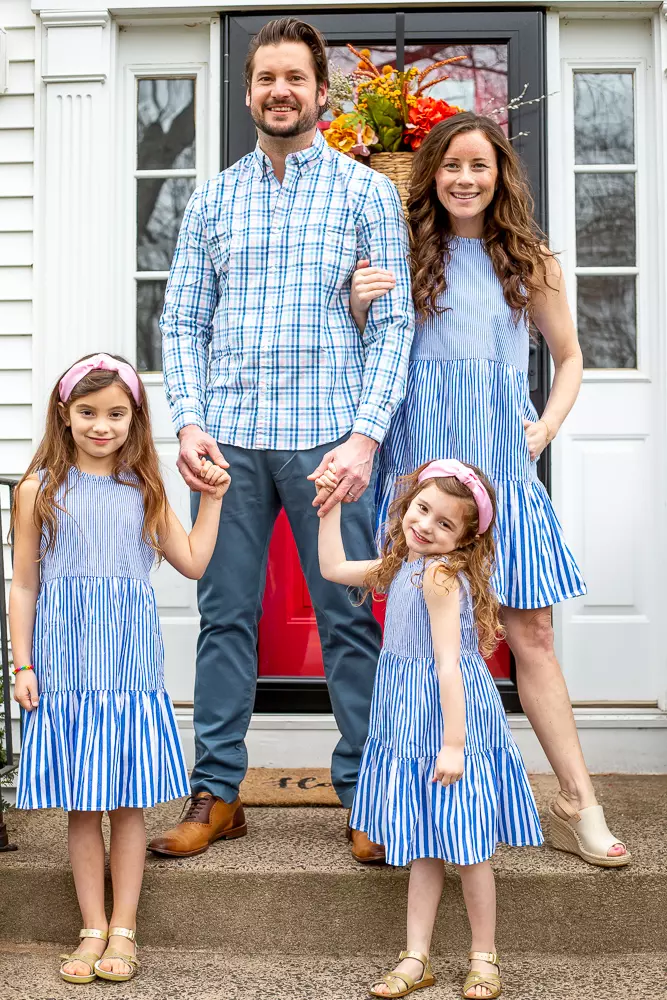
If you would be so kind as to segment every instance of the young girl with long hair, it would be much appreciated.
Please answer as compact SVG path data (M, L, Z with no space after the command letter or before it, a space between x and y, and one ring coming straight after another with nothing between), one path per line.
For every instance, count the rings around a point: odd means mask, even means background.
M231 481L228 472L203 460L200 475L206 485L196 523L188 536L168 503L152 436L146 393L134 368L122 358L101 354L82 358L63 374L50 394L44 438L16 490L13 512L14 564L9 613L15 677L14 697L26 713L16 804L23 809L62 807L67 812L69 853L83 922L78 950L64 958L59 975L69 983L89 983L98 977L114 981L130 980L137 968L135 930L146 848L143 808L188 794L188 779L172 705L164 687L163 649L157 605L149 574L155 558L164 558L187 578L201 578L216 543L222 499ZM104 884L105 848L100 821L107 810L111 825L110 865L113 888L113 909L110 924L105 913Z
M500 972L495 946L495 881L489 861L499 840L514 846L542 843L539 818L520 752L513 740L496 686L482 656L491 654L501 633L497 600L490 586L494 561L493 526L496 505L493 487L479 469L450 459L429 462L399 480L390 510L380 559L363 562L346 561L340 527L340 504L321 519L319 538L320 568L324 578L369 592L387 594L384 640L375 681L368 738L364 750L349 826L366 833L371 841L384 845L388 864L403 866L412 863L408 893L407 946L394 970L377 980L368 991L375 997L399 997L436 983L429 961L430 943L443 884L445 860L458 866L472 935L469 973L463 988L463 997L498 997L501 991ZM335 467L317 479L319 489L335 489Z
M608 828L584 762L565 682L553 648L552 604L585 594L585 585L543 484L537 478L536 460L555 436L577 398L582 376L582 357L568 305L561 269L534 221L531 196L519 157L500 127L489 118L465 112L434 126L415 155L408 197L413 297L417 319L404 400L396 411L379 455L377 496L381 523L392 500L395 480L434 454L447 454L480 467L493 483L498 500L494 586L508 643L514 655L521 703L559 780L560 790L549 810L551 844L602 867L625 866L631 856ZM543 334L554 363L554 379L545 410L539 418L530 399L528 368L530 323ZM371 302L394 286L393 274L363 265L354 275L350 305L357 324L363 329Z

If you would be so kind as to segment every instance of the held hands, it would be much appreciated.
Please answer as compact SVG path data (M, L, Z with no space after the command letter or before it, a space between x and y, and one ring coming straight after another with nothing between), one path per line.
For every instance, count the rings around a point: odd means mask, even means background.
M359 500L367 488L372 473L374 454L377 448L377 443L364 435L353 433L342 445L325 454L319 466L307 478L315 483L319 490L312 505L319 508L318 516L324 516L339 502L353 502ZM322 479L322 485L318 484L318 479Z
M211 495L212 499L220 502L231 484L231 478L228 472L202 457L201 462L200 476L202 481L210 487L214 487L214 492L211 494L207 491L207 495Z
M177 462L177 467L188 487L195 492L208 493L214 495L217 487L201 477L201 460L208 457L215 466L223 470L228 468L229 464L221 453L215 440L198 426L191 424L186 426L179 432L180 450Z
M38 684L35 671L31 669L17 671L15 678L14 692L13 696L15 701L24 709L29 712L38 706L39 701Z
M536 461L549 443L551 439L548 426L542 418L535 422L524 419L523 425L531 462Z
M350 304L350 309L356 321L357 316L366 316L373 300L386 294L396 286L395 278L392 272L379 268L370 266L370 262L365 259L359 261L352 278Z
M437 757L432 781L439 782L445 787L454 783L462 778L464 767L464 751L463 746L459 747L444 745L441 749Z

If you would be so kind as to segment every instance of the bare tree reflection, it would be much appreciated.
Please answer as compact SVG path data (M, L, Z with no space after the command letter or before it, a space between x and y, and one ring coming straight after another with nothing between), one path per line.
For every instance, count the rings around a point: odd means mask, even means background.
M609 275L605 276L579 276L577 280L577 314L579 338L586 368L622 368L627 369L636 367L636 280L634 276Z

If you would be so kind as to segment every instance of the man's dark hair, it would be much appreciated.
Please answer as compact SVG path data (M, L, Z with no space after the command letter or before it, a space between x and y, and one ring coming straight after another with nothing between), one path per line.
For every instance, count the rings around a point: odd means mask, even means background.
M269 22L251 39L246 59L244 71L245 86L249 91L252 77L254 58L257 49L262 46L276 46L283 42L303 42L311 51L318 88L329 83L329 74L325 40L321 33L311 25L294 17L283 17Z

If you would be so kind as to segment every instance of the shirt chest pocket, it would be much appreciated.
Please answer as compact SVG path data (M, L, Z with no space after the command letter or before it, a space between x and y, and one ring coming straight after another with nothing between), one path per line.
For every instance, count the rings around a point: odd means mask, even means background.
M289 243L289 264L304 273L314 272L321 273L331 282L338 286L345 284L354 272L358 260L356 234L354 229L331 225L321 226L296 226L290 226Z

